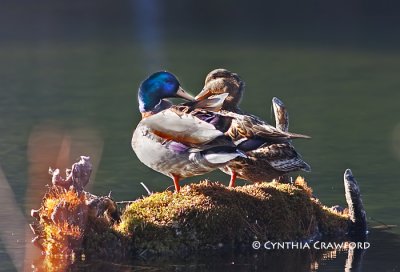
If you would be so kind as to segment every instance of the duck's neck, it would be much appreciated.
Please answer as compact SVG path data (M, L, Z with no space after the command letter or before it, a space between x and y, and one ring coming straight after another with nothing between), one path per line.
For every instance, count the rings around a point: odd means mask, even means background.
M161 93L158 89L154 88L150 88L144 89L143 90L142 85L139 89L138 96L139 108L140 112L144 112L153 111L161 101L163 97L161 97Z
M170 101L166 99L162 99L154 108L149 111L141 111L142 119L150 116L154 114L156 114L164 110L169 108L173 105Z
M222 109L225 110L237 113L241 113L241 111L239 107L238 106L240 102L241 98L242 97L237 97L229 95L225 100L223 104Z
M160 100L158 99L153 99L155 98L151 96L147 96L139 93L138 99L139 103L139 111L141 112L142 118L142 119L151 116L153 113L154 115L154 109L155 109L157 104L159 104Z
M160 99L154 99L153 97L149 96L140 96L138 97L139 105L139 109L141 113L145 112L152 111L160 101Z

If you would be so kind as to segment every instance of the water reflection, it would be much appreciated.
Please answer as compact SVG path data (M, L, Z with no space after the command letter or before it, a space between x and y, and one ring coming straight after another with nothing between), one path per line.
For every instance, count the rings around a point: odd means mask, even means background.
M336 250L317 250L312 247L308 249L288 250L255 250L247 248L232 250L210 251L194 255L172 256L155 256L146 258L136 257L131 260L114 261L98 260L84 260L79 259L72 261L61 259L39 258L32 265L36 271L77 271L83 269L87 271L200 271L219 271L223 270L232 271L344 271L393 271L400 266L395 257L400 249L400 243L396 235L382 230L373 230L368 241L371 245L368 249L348 247ZM350 245L352 241L343 241L343 245ZM382 263L382 256L386 257Z
M165 68L159 66L163 63L165 63L165 59L161 42L162 42L162 33L161 12L164 11L164 5L163 1L155 0L133 0L135 1L130 1L133 15L132 17L135 21L134 24L136 32L133 38L137 38L141 46L140 50L144 53L143 54L141 61L144 65L143 69L147 70L148 73Z
M30 245L29 233L30 231L22 211L16 201L15 196L6 178L0 164L0 207L2 207L0 210L0 239L4 246L7 253L16 269L22 271L24 266L25 252L33 250L31 243Z
M362 264L363 258L365 251L364 249L360 249L356 248L357 249L351 248L348 251L347 259L346 260L345 267L344 267L346 272L353 271L362 271Z

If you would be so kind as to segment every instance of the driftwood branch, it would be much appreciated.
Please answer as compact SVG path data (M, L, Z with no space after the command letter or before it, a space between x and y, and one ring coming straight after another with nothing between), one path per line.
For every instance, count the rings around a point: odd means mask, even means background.
M349 235L354 238L362 239L366 238L367 231L367 227L366 214L361 197L360 189L358 184L353 175L350 169L347 169L344 174L344 181L345 193L346 201L348 205L350 222Z
M82 191L84 187L88 184L92 171L92 165L90 161L90 156L80 156L80 160L72 165L71 169L66 169L66 176L64 179L61 175L59 169L55 169L49 168L49 174L52 175L52 184L58 186L68 189L72 186L78 191Z

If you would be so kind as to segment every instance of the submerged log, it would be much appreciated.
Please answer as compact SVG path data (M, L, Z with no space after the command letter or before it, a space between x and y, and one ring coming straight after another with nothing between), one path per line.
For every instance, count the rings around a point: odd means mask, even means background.
M66 255L83 253L87 256L106 258L124 258L133 254L178 254L211 249L238 247L250 247L253 240L270 241L308 241L321 238L341 239L347 234L365 230L358 227L358 204L352 206L350 214L339 209L326 207L313 195L312 191L303 178L298 177L293 184L284 184L276 182L255 184L232 188L227 187L217 182L205 181L184 186L179 194L168 191L156 193L136 200L126 206L121 216L116 204L109 196L95 196L83 190L90 176L82 173L79 169L88 172L89 159L80 160L80 165L76 171L67 171L67 179L58 177L60 171L52 170L53 180L56 172L56 179L62 181L51 186L43 199L40 209L32 211L32 215L37 221L31 228L36 236L33 242L48 256ZM350 185L351 196L358 196ZM64 182L72 175L70 183ZM353 212L355 221L350 217Z

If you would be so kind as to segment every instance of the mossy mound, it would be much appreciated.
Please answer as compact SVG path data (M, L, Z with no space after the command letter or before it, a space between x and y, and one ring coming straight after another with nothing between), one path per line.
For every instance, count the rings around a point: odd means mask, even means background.
M122 259L137 254L147 253L152 254L179 255L197 251L220 248L249 247L254 240L265 241L305 241L318 237L328 237L341 238L349 231L349 216L324 206L312 195L312 191L301 177L292 184L286 184L274 182L249 185L233 188L226 187L220 183L205 181L184 186L179 193L168 191L153 194L134 201L124 209L120 218L114 201L108 196L95 196L87 192L76 190L72 187L68 189L55 185L51 186L45 195L40 210L33 210L32 214L38 221L31 226L36 236L33 241L50 258L70 256L86 256L91 258Z
M138 200L129 205L123 213L121 223L114 228L123 235L133 237L133 248L139 252L171 254L222 247L249 246L253 240L272 241L300 241L310 239L318 235L327 236L333 236L344 235L348 229L348 216L336 212L324 206L312 196L312 192L303 179L299 177L294 184L270 183L263 183L233 188L229 188L219 183L205 181L197 184L191 184L183 187L179 194L168 191L153 194Z

